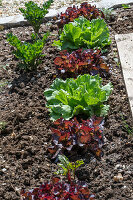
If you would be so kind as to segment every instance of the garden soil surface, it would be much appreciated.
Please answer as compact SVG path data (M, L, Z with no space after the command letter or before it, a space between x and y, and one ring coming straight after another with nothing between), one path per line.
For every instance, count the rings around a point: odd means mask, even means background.
M52 44L53 40L57 39L57 27L53 21L52 23L43 24L41 30L43 33L50 29L51 35L45 46L44 51L46 55L42 60L42 64L39 65L37 71L25 73L19 70L17 65L19 61L13 56L12 52L13 48L8 43L6 39L6 34L11 31L23 41L30 40L30 35L32 31L32 27L18 27L0 31L0 122L6 122L6 125L1 128L0 139L0 200L20 200L20 192L23 187L27 190L38 186L45 181L50 179L53 173L57 168L57 164L51 160L47 149L51 143L51 133L50 128L52 123L49 119L49 114L45 105L46 101L43 93L46 88L49 88L56 76L56 71L54 63L54 58L60 53ZM111 34L112 44L105 56L106 62L112 66L111 74L109 78L104 78L105 83L111 81L114 87L113 91L108 101L111 110L105 120L103 155L102 159L97 159L89 152L85 154L82 152L70 157L70 160L83 159L86 165L82 166L77 172L77 176L79 180L86 181L91 192L95 193L96 199L103 200L133 200L133 184L132 180L133 174L133 153L132 149L133 145L133 136L129 134L133 124L127 96L118 56L114 35L120 33L128 33L133 32L133 6L127 10L119 9L115 10L116 14L108 23ZM113 178L120 173L122 177L120 181Z

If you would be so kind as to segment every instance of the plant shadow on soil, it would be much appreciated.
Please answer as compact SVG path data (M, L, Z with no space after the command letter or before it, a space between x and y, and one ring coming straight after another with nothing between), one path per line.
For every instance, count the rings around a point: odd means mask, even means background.
M1 186L0 191L0 198L3 200L16 200L20 199L19 193L22 188L26 188L26 190L39 186L44 181L49 180L52 175L52 171L56 171L57 166L49 157L47 149L50 145L51 139L51 135L50 128L52 124L49 119L49 114L47 109L45 106L46 101L44 97L43 93L46 88L49 88L55 77L56 72L53 60L60 52L51 46L54 39L57 39L57 33L56 26L53 21L50 29L52 32L50 39L45 46L44 51L46 55L39 66L36 72L21 73L16 67L18 62L12 54L10 45L6 41L6 34L9 30L5 30L1 31L0 51L2 52L2 56L0 56L0 62L4 65L8 64L7 69L0 69L0 79L7 79L11 84L4 87L0 94L0 106L1 112L0 121L4 121L7 123L4 131L1 131L0 137L1 139L1 153L0 160L1 164L0 173L0 182ZM114 89L109 99L110 111L105 120L104 139L105 143L103 147L104 155L101 160L97 160L90 152L85 153L81 151L81 155L77 153L77 159L85 159L86 165L77 170L77 175L80 180L86 181L90 190L96 195L96 199L107 200L128 200L132 199L132 183L133 169L131 165L133 157L132 154L133 138L121 127L123 126L121 114L123 115L124 119L131 128L132 126L132 119L123 79L120 67L117 67L116 63L114 60L113 52L116 48L116 44L114 38L114 33L125 33L133 31L133 27L128 29L131 21L132 21L133 7L128 11L120 9L118 8L115 21L109 23L111 34L112 43L108 54L105 54L108 62L112 67L110 78L102 78L105 83L110 81L113 83ZM31 27L20 27L16 28L12 28L11 31L22 40L30 39ZM115 182L113 177L119 173L120 171L124 179L122 182ZM42 26L42 32L47 30L45 23ZM129 18L124 20L119 22L118 18L122 18L125 17Z

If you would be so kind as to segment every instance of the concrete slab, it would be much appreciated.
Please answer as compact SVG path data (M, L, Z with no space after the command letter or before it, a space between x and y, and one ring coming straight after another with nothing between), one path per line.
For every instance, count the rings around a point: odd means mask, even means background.
M125 82L127 93L129 98L130 108L131 106L132 117L133 115L133 33L129 33L131 34L125 34L115 35L115 39L117 44L120 60L122 68L122 70Z
M98 6L101 7L107 8L114 7L118 7L118 5L126 4L133 3L133 0L100 0L102 1L98 2Z

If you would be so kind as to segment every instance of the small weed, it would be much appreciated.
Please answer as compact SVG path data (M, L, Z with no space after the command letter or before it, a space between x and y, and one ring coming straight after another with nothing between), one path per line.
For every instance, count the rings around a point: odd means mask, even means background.
M7 70L7 68L6 67L10 65L7 64L5 65L0 65L0 70L5 69L3 70Z
M112 59L115 61L115 62L118 68L119 66L120 68L120 63L119 59L115 57L115 58Z
M123 127L128 134L131 135L133 134L133 130L125 121L124 123L124 127Z
M113 59L115 62L118 68L119 66L120 68L120 60L119 60L117 51L114 51L113 54L114 59L113 57Z
M117 67L120 67L120 62L115 63L117 64Z
M61 2L61 5L64 6L65 4L65 2Z
M0 0L0 6L2 6L2 0Z
M8 82L6 81L0 81L0 93L2 89L2 88L8 84Z
M108 9L104 8L101 9L101 10L104 14L106 20L110 20L113 10L113 8Z
M3 31L4 30L4 26L2 25L0 25L0 31Z
M121 113L122 123L122 129L128 133L129 135L133 135L133 129L130 125L129 126L125 120L123 115Z
M123 9L130 9L132 7L130 5L126 4L122 4Z
M0 130L5 130L7 123L5 122L0 121Z
M18 1L14 1L14 5L19 6L19 5Z

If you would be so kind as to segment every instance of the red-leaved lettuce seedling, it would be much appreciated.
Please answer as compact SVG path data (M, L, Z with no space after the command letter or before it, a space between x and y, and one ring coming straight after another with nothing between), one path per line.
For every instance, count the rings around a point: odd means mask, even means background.
M60 57L56 57L54 61L54 62L57 67L58 72L63 76L69 75L69 77L77 77L77 75L82 74L86 74L88 73L92 75L100 74L101 76L105 76L108 74L109 70L109 65L106 64L101 56L101 51L99 50L87 49L85 50L79 49L75 51L74 51L71 53L70 53L66 50L61 51L60 53Z
M53 146L49 147L49 151L52 155L53 159L57 157L59 155L63 153L67 150L68 152L72 151L72 148L76 146L83 149L81 150L85 152L89 150L94 153L97 157L101 157L102 153L101 149L104 142L103 141L103 125L104 121L102 117L93 117L87 120L83 120L80 124L76 118L75 118L71 120L65 120L61 118L55 121L54 124L55 128L51 128L52 134L52 142Z
M71 184L61 180L61 179L57 177L53 177L51 181L43 183L39 188L35 188L27 192L24 191L26 190L21 191L21 194L22 200L95 200L95 196L92 194L90 192L86 184L85 183L77 182L71 182Z
M73 7L68 7L65 12L66 13L61 13L58 17L59 20L58 25L59 28L63 28L64 25L70 23L68 22L73 22L75 18L78 18L79 16L83 16L89 20L95 19L98 18L104 18L104 16L103 12L99 10L99 9L95 7L97 6L92 6L86 2L85 2L81 4L79 8L74 5Z
M85 163L81 160L80 162L79 160L74 163L69 162L68 158L60 154L59 159L61 163L57 165L62 169L59 169L57 173L58 174L65 175L67 180L65 181L62 180L62 178L55 177L54 176L50 182L46 182L44 183L38 188L33 189L27 192L23 191L21 191L21 194L22 200L67 200L95 200L95 196L92 194L90 192L86 184L87 183L79 182L81 181L72 180L71 175L71 171L75 177L75 170L81 165Z

